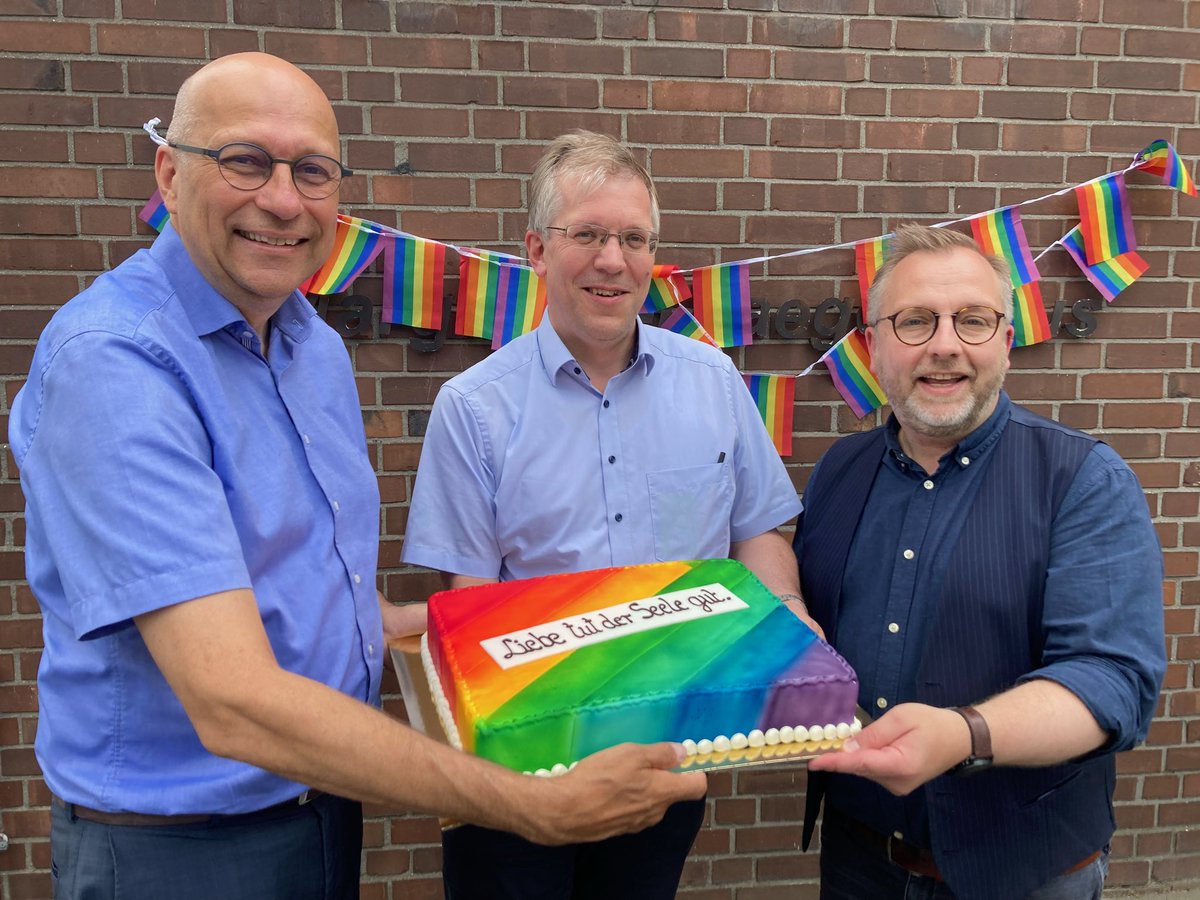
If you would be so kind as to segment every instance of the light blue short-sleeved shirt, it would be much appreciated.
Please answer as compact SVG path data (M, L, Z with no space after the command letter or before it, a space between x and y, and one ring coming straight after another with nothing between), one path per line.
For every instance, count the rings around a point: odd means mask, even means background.
M375 582L380 498L368 455L353 374L343 343L298 293L272 317L267 357L243 316L204 280L170 225L151 246L107 274L57 312L38 342L30 377L13 405L9 434L27 501L26 563L29 581L42 609L45 646L39 672L40 717L35 749L50 790L67 801L101 809L155 814L234 813L259 809L297 795L304 787L249 765L211 755L203 748L182 707L150 656L131 618L143 613L221 591L252 587L275 655L282 668L377 704L384 646Z
M638 352L631 366L610 380L603 394L596 390L546 318L534 332L517 339L444 385L435 401L422 452L402 555L403 561L461 575L509 580L555 573L668 560L726 557L731 545L784 524L799 513L801 504L740 374L725 355L694 340L638 322Z

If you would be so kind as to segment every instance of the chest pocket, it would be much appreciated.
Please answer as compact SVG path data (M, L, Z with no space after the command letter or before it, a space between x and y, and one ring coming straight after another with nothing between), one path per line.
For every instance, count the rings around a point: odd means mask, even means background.
M724 557L728 555L730 540L730 524L734 491L731 467L725 463L720 463L666 470L647 474L655 560L662 561Z

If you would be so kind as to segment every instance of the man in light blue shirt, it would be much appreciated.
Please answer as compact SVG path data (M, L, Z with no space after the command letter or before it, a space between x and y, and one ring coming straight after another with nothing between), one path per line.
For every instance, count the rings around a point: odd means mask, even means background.
M599 754L560 779L531 779L438 745L376 710L386 638L420 630L424 618L382 602L375 585L380 497L369 459L351 366L342 342L295 290L331 253L342 168L335 114L317 83L275 56L252 53L225 57L204 68L181 87L166 144L157 151L155 175L172 221L152 246L108 273L57 313L39 341L28 382L14 402L9 433L27 502L26 572L43 611L45 647L39 672L38 759L53 797L51 850L55 897L251 900L358 897L362 799L512 829L548 843L593 838L651 825L676 800L703 794L704 776L667 774L682 754L666 744Z
M795 560L777 528L797 515L801 505L740 375L725 355L697 341L642 324L636 315L648 291L660 218L651 178L626 148L606 136L576 131L553 142L532 175L526 247L532 267L547 284L547 313L539 327L445 384L435 403L422 453L402 559L441 571L448 587L663 560L732 557L742 561L802 616ZM469 898L671 898L703 815L702 801L674 806L660 825L637 834L586 846L547 848L486 828L452 829L443 840L443 872L450 900Z

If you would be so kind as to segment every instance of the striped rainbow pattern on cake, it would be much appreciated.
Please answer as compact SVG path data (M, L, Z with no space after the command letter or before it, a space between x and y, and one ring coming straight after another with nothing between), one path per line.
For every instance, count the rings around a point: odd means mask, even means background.
M728 559L656 563L505 582L442 592L431 597L424 655L430 686L448 734L462 749L525 772L568 764L620 742L695 741L803 726L851 725L859 690L853 670L739 563Z

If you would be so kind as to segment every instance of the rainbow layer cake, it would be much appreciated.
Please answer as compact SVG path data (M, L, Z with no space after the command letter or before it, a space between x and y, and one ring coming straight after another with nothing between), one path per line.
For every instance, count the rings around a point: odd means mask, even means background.
M851 667L739 563L731 560L672 562L581 572L439 592L430 599L423 659L434 702L452 744L519 771L558 770L594 752L622 742L682 741L690 753L741 747L846 736L856 725L857 679Z

